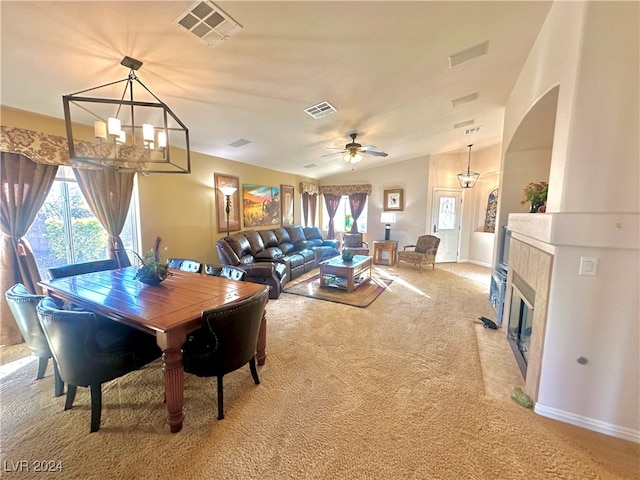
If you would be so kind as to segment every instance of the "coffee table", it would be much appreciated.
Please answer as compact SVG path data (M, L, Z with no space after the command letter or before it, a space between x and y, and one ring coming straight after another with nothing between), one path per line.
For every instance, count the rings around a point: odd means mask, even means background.
M345 290L349 293L353 292L358 286L369 281L371 274L372 260L372 256L355 255L352 261L348 262L343 261L340 256L324 261L320 263L320 286L323 288L336 288Z

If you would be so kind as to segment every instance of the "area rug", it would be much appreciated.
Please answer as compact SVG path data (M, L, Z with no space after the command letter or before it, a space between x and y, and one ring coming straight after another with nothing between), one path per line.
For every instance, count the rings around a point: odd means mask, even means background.
M365 308L375 301L387 288L397 276L376 268L372 273L370 281L359 286L351 293L335 288L320 288L320 275L317 271L304 278L292 283L283 290L283 292L348 305L361 308Z

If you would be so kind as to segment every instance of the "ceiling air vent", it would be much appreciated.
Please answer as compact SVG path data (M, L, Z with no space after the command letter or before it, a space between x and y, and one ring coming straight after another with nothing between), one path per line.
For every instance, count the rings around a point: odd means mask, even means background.
M314 118L318 119L328 115L337 111L329 102L324 101L316 105L307 108L303 110Z
M469 102L474 101L478 98L478 92L477 92L451 100L451 106L452 108L457 106L458 105Z
M486 54L488 50L488 41L469 48L465 50L449 56L449 62L450 68L452 68L466 62Z
M201 42L210 47L215 47L232 35L236 33L242 28L239 24L212 2L199 0L194 3L177 17L173 21L178 27L192 34Z
M302 167L306 169L318 167L318 164L316 163L313 163L305 165Z
M252 142L248 140L243 138L241 138L227 145L234 147L235 148L239 148L248 144Z
M475 120L474 119L470 119L472 120L469 120L454 124L454 129L460 128L463 127L474 124Z

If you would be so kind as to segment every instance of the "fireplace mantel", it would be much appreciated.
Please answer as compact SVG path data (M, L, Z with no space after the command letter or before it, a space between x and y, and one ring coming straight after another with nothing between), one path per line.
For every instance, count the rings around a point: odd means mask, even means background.
M511 213L508 217L508 226L518 239L553 254L553 246L561 246L606 248L625 249L637 249L640 236L640 216L636 213L595 213L563 212L561 213Z

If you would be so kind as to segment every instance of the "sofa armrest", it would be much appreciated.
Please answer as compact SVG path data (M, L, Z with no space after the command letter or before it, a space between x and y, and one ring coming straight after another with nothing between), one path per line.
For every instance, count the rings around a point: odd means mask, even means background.
M328 240L323 240L322 245L322 246L326 246L336 248L334 249L339 250L341 242L339 241L341 240L333 239L326 239Z
M256 263L242 264L235 266L246 272L245 281L267 285L270 287L269 296L270 299L276 299L279 297L283 287L288 279L286 272L286 267L282 264L271 262L258 262Z
M269 261L263 261L247 264L242 264L235 266L246 272L246 278L255 277L275 277L279 280L281 280L284 273L283 269L280 268L278 263Z

